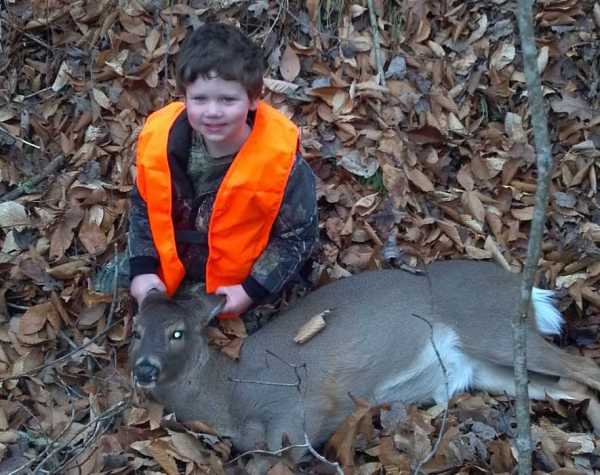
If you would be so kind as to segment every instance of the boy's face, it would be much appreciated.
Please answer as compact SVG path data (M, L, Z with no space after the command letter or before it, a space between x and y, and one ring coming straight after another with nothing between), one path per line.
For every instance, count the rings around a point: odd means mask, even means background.
M238 81L227 81L217 77L198 77L195 81L186 87L185 101L189 123L193 129L202 135L209 152L212 156L221 156L237 152L250 133L250 128L247 123L248 110L256 110L258 100L250 100L244 87Z

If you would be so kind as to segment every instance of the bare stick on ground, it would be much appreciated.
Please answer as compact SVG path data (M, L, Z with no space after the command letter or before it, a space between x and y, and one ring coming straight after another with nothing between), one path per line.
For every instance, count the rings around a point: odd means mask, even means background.
M107 320L107 326L111 327L114 315L116 310L118 297L118 273L119 269L118 260L118 248L116 242L113 249L114 255L114 266L115 266L112 285L112 296L111 303Z
M372 31L373 41L373 51L375 56L376 64L378 72L378 83L382 86L386 87L386 82L384 74L383 59L381 51L379 29L377 21L377 17L373 0L368 0L368 7Z
M527 255L522 283L519 308L513 319L514 369L515 373L516 409L518 428L516 443L519 452L518 473L522 475L531 473L532 455L532 446L530 428L526 346L527 338L527 316L535 272L538 263L550 182L552 165L546 113L544 107L541 80L537 64L537 51L535 41L533 17L532 10L533 0L519 0L517 18L519 27L525 74L527 80L528 102L535 142L538 175L533 220L531 224Z
M12 380L17 380L23 377L28 377L38 373L44 369L51 367L70 358L102 338L110 332L120 321L117 321L106 327L103 331L86 342L74 350L54 360L22 373L18 375L0 379L0 384Z
M28 192L28 190L35 186L53 174L60 168L61 168L64 162L64 156L60 155L55 158L38 174L23 183L19 184L16 188L0 196L0 202L10 201L15 199Z
M168 72L169 64L169 60L171 36L173 14L172 9L172 4L171 0L168 0L166 8L169 10L168 16L165 14L166 19L165 24L165 30L164 32L166 48L165 54L163 62L164 76L164 92L169 91L169 82L168 84L169 76ZM165 95L162 96L163 105L169 98ZM160 18L160 12L158 12L158 18Z
M247 451L241 454L227 462L227 465L231 465L242 458L248 455L255 454L274 456L279 456L293 449L300 448L305 448L318 460L336 469L337 475L345 475L339 463L330 461L318 453L311 444L307 434L304 434L305 444L300 444L290 445L276 451L258 450Z
M56 445L54 449L47 454L37 465L33 473L40 473L44 469L44 465L54 456L63 450L72 448L73 441L79 437L90 428L93 428L92 435L83 445L87 448L97 439L101 431L99 428L102 423L111 419L124 411L130 406L130 402L122 401L117 403L98 416L93 418L76 432L67 440L60 444ZM49 473L59 473L65 463L61 463L57 470ZM69 457L66 463L70 463L73 458Z

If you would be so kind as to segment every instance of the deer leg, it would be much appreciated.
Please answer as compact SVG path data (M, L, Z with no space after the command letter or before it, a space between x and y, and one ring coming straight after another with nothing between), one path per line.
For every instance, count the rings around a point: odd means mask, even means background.
M536 400L544 400L547 395L554 399L577 400L590 400L586 414L594 429L594 434L600 434L600 402L585 385L567 378L558 378L529 371L529 398ZM506 393L515 396L513 368L496 365L489 362L477 361L473 386L478 389L494 393Z

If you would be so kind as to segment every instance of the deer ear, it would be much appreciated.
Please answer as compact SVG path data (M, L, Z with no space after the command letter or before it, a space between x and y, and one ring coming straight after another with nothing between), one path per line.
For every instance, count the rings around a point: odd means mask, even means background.
M220 313L225 304L226 300L225 296L213 294L207 294L204 285L200 284L193 284L195 285L186 286L177 292L175 299L189 310L191 314L195 315L202 326L205 326Z
M205 304L207 307L209 312L209 316L208 320L211 320L221 313L221 311L225 305L226 301L226 297L224 295L210 294L205 294Z
M149 307L158 303L162 303L168 301L169 299L168 295L165 292L155 288L151 288L146 295L138 309L138 313L140 313Z

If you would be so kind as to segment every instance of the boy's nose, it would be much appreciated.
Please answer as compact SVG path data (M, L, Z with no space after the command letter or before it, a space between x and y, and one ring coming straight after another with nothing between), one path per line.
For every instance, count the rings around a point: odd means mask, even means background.
M207 105L206 114L210 116L216 116L220 115L221 111L219 105L216 101L209 101Z

